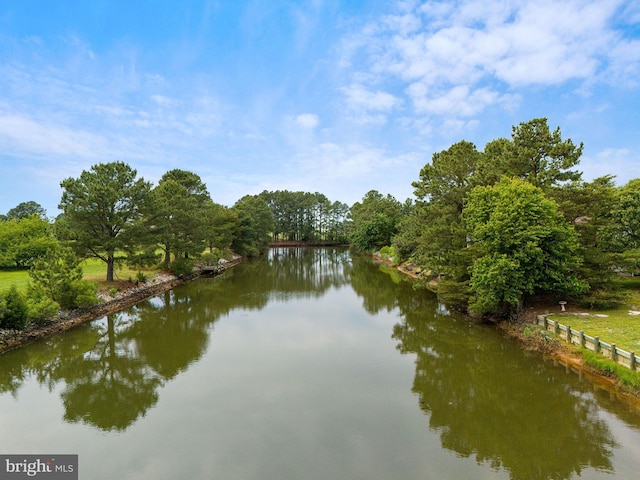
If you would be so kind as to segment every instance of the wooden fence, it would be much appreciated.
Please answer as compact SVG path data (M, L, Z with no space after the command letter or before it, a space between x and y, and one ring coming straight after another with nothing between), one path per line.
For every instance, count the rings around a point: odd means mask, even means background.
M603 355L611 360L632 370L636 371L640 358L634 352L630 352L617 348L615 344L611 344L601 341L598 336L593 337L585 334L584 332L573 329L569 326L562 325L556 320L551 320L545 315L540 315L536 316L536 325L541 325L547 330L553 331L556 335L570 343Z

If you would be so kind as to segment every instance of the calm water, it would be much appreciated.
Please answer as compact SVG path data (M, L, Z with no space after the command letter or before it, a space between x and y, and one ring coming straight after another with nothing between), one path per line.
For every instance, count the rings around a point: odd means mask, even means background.
M413 289L410 283L363 259L351 258L346 250L316 249L273 250L268 260L239 265L220 278L199 280L122 312L48 340L0 356L0 453L78 453L81 479L279 479L635 479L640 473L640 416L631 407L538 356L525 354L490 327L473 325L439 305L433 296Z

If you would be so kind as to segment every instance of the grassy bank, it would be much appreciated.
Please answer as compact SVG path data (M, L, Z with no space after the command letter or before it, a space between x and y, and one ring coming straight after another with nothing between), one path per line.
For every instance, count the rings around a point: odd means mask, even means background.
M95 282L101 288L117 287L120 282L127 282L130 280L135 280L137 275L140 270L130 268L125 265L119 266L115 269L113 286L106 283L106 264L98 259L87 259L82 262L83 278L88 281ZM15 285L21 291L25 291L29 280L28 270L12 270L10 271L0 271L0 292L4 292L10 289L11 285ZM142 269L143 274L150 276L160 272L159 268Z
M620 280L617 292L622 293L625 300L618 306L608 309L583 309L576 305L568 305L567 312L553 311L549 318L570 326L575 330L582 331L591 336L597 336L602 340L608 343L613 343L618 347L630 352L633 351L640 352L640 277L628 277Z
M546 305L532 306L536 315L550 313L549 318L570 327L575 331L581 331L592 337L598 337L603 341L629 352L640 352L640 277L623 277L617 283L615 292L625 299L614 308L582 308L578 305L567 304L565 312L561 311L560 305ZM631 370L614 362L602 355L576 346L569 346L563 339L557 338L551 331L542 331L542 328L526 324L523 328L523 336L550 339L562 350L573 356L576 362L605 378L614 379L616 384L623 390L636 396L640 396L640 372ZM547 339L541 343L549 343Z

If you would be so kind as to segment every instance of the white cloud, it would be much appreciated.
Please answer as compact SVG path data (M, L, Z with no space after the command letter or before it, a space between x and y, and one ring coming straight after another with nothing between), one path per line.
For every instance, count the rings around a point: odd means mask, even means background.
M29 152L33 154L43 154L65 156L78 156L88 158L95 158L97 152L105 148L106 144L105 139L92 133L44 123L22 116L14 114L0 114L0 148L6 153Z
M180 100L172 98L159 94L151 95L151 99L159 106L165 108L172 108L180 106L182 103Z
M618 0L532 0L520 2L496 2L492 0L471 0L454 2L423 2L412 7L405 2L397 15L388 15L367 26L346 41L350 58L342 63L354 67L352 78L359 81L341 89L349 107L369 111L388 112L403 102L402 91L411 102L416 113L437 115L452 119L479 115L487 106L498 105L508 110L519 102L519 89L561 85L573 80L587 84L597 81L611 82L612 76L634 82L640 72L640 50L638 42L627 40L612 26L622 2ZM384 92L378 85L386 85Z
M319 124L319 117L314 114L307 113L305 114L301 114L296 117L294 121L295 124L303 128L312 129L316 128Z
M361 85L353 84L342 89L343 94L345 95L348 106L354 109L372 110L379 111L389 111L401 104L401 100L393 95L383 91L372 91Z
M625 185L630 179L640 178L640 153L624 148L607 148L595 153L593 156L585 156L580 160L581 170L589 171L589 175L585 175L585 179L589 181L595 178L615 173L616 176L615 181L617 185Z

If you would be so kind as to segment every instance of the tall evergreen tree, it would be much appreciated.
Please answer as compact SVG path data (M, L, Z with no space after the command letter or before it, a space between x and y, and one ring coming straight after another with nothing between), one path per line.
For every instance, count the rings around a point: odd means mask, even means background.
M106 281L113 281L114 275L115 256L117 251L133 250L132 244L139 240L128 235L130 227L140 219L149 196L151 185L142 178L137 178L137 171L123 162L100 163L85 171L77 178L67 178L61 182L63 192L59 207L63 212L58 231L80 257L95 257L105 262L107 266Z

